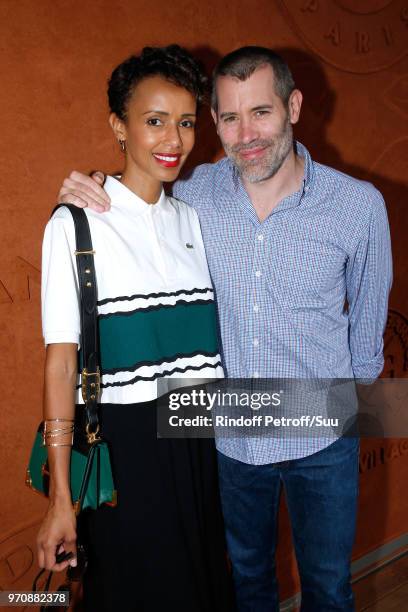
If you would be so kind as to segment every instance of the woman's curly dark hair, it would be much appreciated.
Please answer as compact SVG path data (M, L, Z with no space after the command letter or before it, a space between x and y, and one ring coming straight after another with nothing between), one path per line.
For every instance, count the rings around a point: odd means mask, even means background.
M200 65L187 50L175 44L164 47L144 47L139 56L131 56L114 69L108 83L108 94L110 110L120 118L125 121L128 103L134 89L139 82L148 77L160 76L174 84L184 88L192 94L196 99L198 107L207 97L208 89L208 80Z

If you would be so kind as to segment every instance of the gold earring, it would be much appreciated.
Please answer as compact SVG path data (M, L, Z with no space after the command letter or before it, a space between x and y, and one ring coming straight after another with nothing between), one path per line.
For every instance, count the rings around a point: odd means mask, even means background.
M126 141L124 140L119 139L119 142L118 140L120 147L120 148L123 153L126 151Z

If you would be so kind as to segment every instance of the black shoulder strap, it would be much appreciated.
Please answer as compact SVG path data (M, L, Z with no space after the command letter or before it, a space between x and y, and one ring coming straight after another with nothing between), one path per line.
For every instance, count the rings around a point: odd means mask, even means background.
M94 262L94 253L88 220L84 210L71 204L60 204L55 207L52 214L62 206L67 207L73 218L75 228L76 244L76 257L80 295L81 347L83 360L82 379L82 394L85 404L87 416L87 433L94 438L99 429L97 405L100 388L100 371L99 340L97 320L97 293L96 276Z

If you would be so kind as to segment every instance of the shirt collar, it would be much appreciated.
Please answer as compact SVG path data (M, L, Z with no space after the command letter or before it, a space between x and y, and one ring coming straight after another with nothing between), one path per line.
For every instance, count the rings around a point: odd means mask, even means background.
M314 172L314 166L313 161L309 152L307 148L303 144L298 141L294 141L295 150L296 154L304 158L304 181L303 179L304 186L308 191L311 186L313 180Z
M111 199L112 207L116 207L121 209L125 209L134 215L140 215L148 213L164 211L171 209L167 201L167 198L163 189L157 202L153 204L148 203L138 196L131 190L118 180L120 177L107 176L104 186L105 190Z

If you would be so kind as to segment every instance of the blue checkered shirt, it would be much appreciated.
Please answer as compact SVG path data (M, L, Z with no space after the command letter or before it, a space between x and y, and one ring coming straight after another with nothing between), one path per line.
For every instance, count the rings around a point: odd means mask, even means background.
M260 222L241 180L229 159L225 157L216 163L199 165L189 176L173 184L173 194L193 206L199 215L209 267L216 295L223 357L226 376L233 378L349 378L376 379L383 369L383 338L392 273L392 265L389 228L384 200L372 184L358 180L314 161L305 147L296 142L297 153L305 158L304 177L301 189L280 201L267 218ZM334 438L316 437L239 437L217 439L217 449L228 456L250 464L264 464L305 457L326 447Z

